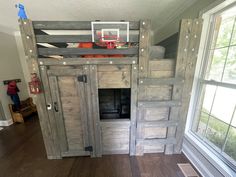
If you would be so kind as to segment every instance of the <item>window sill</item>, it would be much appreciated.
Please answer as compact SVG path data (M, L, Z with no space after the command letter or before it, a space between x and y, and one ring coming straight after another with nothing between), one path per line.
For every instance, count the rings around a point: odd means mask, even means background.
M215 167L222 175L227 176L236 176L236 172L234 171L221 159L204 145L204 143L199 140L194 133L190 132L187 132L185 135L186 140L196 148L199 152L203 156L209 161L211 165ZM190 159L189 159L190 161L192 160Z

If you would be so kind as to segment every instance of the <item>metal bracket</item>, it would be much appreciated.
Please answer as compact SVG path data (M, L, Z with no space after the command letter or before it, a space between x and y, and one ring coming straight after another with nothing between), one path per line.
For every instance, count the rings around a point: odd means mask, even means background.
M87 75L79 75L77 78L78 81L81 82L87 83Z
M86 151L93 152L93 147L92 146L88 146L83 149Z

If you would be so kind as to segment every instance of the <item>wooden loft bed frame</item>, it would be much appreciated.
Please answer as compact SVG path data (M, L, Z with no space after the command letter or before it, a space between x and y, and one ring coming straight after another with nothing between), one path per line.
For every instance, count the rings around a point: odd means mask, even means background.
M176 60L172 59L167 59L149 60L150 32L150 21L148 20L129 22L129 30L137 32L130 35L130 42L139 44L131 48L123 49L97 49L65 48L66 43L70 43L91 42L91 35L50 35L45 32L48 30L91 30L91 21L41 21L19 20L22 38L30 73L37 73L42 81L44 93L37 95L36 102L47 155L48 159L59 159L63 157L89 155L92 157L99 157L105 154L120 154L143 155L144 153L163 152L166 154L181 153L181 149L190 95L185 93L190 93L191 89L199 44L201 31L201 19L188 20L181 21L181 29L179 35L178 55ZM103 88L115 88L131 88L131 114L129 120L117 120L101 121L99 117L98 89ZM115 58L110 57L104 58L83 58L80 56L88 54L109 54L107 55L120 54L125 55L125 57ZM50 55L60 55L64 58L58 59L48 57ZM54 47L49 48L42 46L41 43L46 43ZM75 81L78 75L81 77L80 82ZM79 120L73 113L81 115ZM72 104L73 98L78 100L73 102L79 105ZM71 99L66 101L65 94Z

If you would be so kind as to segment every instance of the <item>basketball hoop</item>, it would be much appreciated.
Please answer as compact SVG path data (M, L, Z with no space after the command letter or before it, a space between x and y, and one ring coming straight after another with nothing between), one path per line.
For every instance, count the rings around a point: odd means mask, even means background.
M125 42L120 38L116 37L118 36L110 35L106 35L104 36L102 38L102 35L99 39L99 42L96 42L95 44L101 47L107 47L107 49L111 49L118 48L125 45L127 43Z
M125 45L128 41L129 43L129 22L91 22L92 36L92 41L97 45L101 47L106 47L107 49L111 49L118 48Z

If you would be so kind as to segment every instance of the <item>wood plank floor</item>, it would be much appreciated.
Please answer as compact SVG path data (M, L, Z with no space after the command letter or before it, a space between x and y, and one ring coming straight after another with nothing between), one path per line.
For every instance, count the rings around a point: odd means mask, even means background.
M162 154L147 154L141 157L130 157L127 155L107 155L100 158L81 157L71 158L66 158L62 160L47 160L43 142L38 120L34 118L29 120L24 124L15 124L0 131L0 177L184 177L177 165L177 163L185 163L190 161L183 155L172 155L166 156Z

